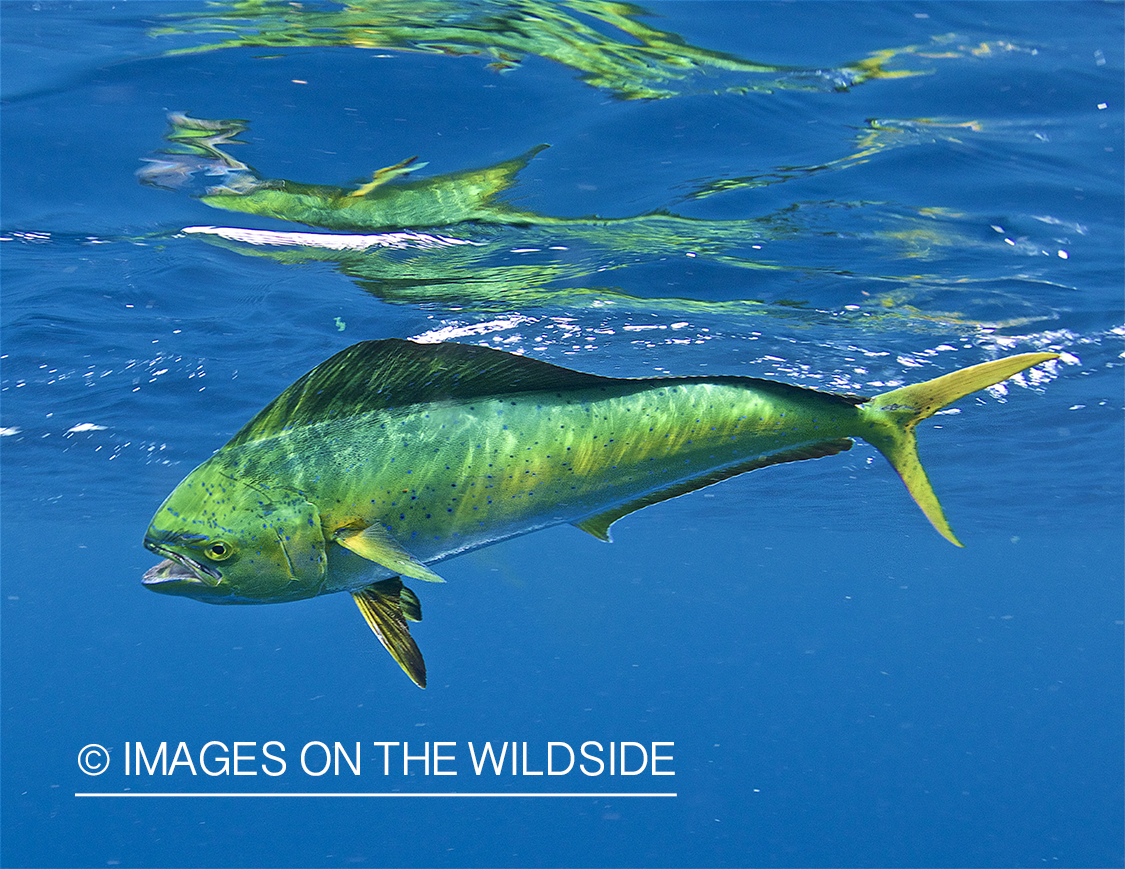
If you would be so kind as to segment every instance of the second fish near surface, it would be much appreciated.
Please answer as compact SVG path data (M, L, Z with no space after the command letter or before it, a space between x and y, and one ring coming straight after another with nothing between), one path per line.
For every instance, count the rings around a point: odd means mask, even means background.
M868 398L836 394L744 376L613 378L588 374L489 348L456 344L424 345L392 339L353 344L304 375L247 423L226 445L187 476L159 508L145 536L144 547L166 558L143 576L146 587L211 603L275 603L337 592L351 592L370 627L412 680L425 687L425 665L407 625L422 618L418 599L399 577L441 582L429 565L488 544L568 522L605 541L614 522L633 511L761 467L837 454L861 438L876 447L898 471L911 495L938 532L959 546L916 454L915 425L946 405L1058 355L1035 352L992 361Z

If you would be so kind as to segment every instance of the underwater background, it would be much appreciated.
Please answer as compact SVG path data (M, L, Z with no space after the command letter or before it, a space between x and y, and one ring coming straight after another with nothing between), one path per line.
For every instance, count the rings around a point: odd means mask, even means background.
M1123 203L1122 199L1123 5L1097 2L673 2L239 2L2 2L0 436L2 683L0 863L9 866L1117 866L1123 865ZM139 579L158 559L140 545L151 515L178 482L296 377L355 341L392 337L486 345L609 376L737 374L868 395L1015 352L1056 351L1060 359L969 398L919 426L920 453L964 550L935 534L887 463L867 444L823 460L766 468L626 517L609 545L564 525L444 562L445 585L417 587L426 619L412 629L430 668L425 692L405 678L343 594L271 607L212 607L149 593ZM506 761L474 768L486 743Z

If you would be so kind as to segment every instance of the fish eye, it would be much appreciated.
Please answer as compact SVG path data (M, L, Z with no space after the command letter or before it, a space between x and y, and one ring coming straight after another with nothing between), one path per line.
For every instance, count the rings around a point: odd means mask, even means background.
M218 561L224 560L232 555L234 551L234 547L232 545L222 541L214 541L207 546L205 550L207 556L213 560Z

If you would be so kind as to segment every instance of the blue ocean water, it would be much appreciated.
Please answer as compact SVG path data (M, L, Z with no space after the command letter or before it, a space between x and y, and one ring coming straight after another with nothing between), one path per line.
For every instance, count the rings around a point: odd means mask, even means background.
M0 395L2 533L2 865L8 866L1114 866L1123 864L1123 496L1122 6L1118 3L601 3L441 3L2 3ZM868 395L1010 353L1050 350L1062 357L921 424L921 453L964 550L935 534L884 460L866 444L825 460L770 467L627 516L608 545L565 525L444 562L441 587L415 583L426 618L412 629L430 668L425 692L407 681L343 594L271 607L212 607L148 592L139 578L157 559L140 545L150 517L174 485L297 376L355 341L392 337L482 344L609 376L739 374ZM495 191L493 217L338 231L287 215L226 212L203 197L294 182L351 188L417 154L410 181L495 166L547 144ZM485 743L508 753L500 772L473 768Z

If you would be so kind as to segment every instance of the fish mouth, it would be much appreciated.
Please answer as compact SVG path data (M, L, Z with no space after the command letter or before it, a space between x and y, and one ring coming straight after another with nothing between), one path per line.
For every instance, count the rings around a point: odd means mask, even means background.
M220 572L168 547L146 538L144 542L145 548L166 558L143 574L142 585L163 593L178 594L219 593L218 585L223 577Z

